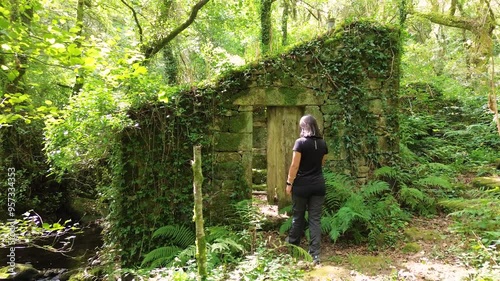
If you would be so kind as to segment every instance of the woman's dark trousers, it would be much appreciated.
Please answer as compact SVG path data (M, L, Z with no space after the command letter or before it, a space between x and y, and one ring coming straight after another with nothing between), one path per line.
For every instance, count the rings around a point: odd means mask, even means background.
M324 200L324 196L311 196L308 198L300 197L293 194L293 211L292 226L289 232L288 242L295 245L299 245L304 232L306 222L305 215L306 210L308 211L309 231L310 235L309 248L309 253L315 260L319 258L321 243L321 224L320 224L322 212L322 208Z

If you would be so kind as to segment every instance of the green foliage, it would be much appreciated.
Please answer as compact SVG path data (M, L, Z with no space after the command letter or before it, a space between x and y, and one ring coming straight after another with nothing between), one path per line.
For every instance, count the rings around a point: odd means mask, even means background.
M391 190L387 182L377 180L371 181L364 185L357 187L353 181L348 179L345 175L337 175L329 173L325 173L327 187L327 191L325 203L325 213L322 218L322 231L328 234L333 241L337 241L342 235L353 238L355 242L361 242L368 241L371 247L375 248L390 245L398 239L398 232L409 218L408 214L401 210L398 203L390 193ZM388 169L385 169L379 172L379 176L384 173L389 174L393 173Z
M43 221L41 216L31 210L28 212L24 213L20 219L12 219L7 222L0 222L0 236L1 240L0 247L5 248L12 246L18 246L22 245L28 247L36 247L44 249L48 251L64 253L72 250L73 242L80 229L78 223L73 224L70 220L63 222L48 223ZM47 244L48 239L52 239L52 244ZM62 239L58 239L58 237L65 237Z
M189 262L195 258L195 233L189 228L182 226L169 225L160 228L154 232L153 238L162 238L160 244L165 243L170 245L160 247L153 250L144 256L141 266L146 266L149 268L154 268L167 265L186 266ZM208 268L213 268L221 264L230 263L238 259L242 254L246 253L249 240L245 238L244 233L239 233L222 226L209 227L206 232L208 263Z
M196 238L194 234L191 229L185 226L181 225L168 225L158 229L153 233L152 238L160 237L164 238L181 247L185 248L189 246L194 244Z

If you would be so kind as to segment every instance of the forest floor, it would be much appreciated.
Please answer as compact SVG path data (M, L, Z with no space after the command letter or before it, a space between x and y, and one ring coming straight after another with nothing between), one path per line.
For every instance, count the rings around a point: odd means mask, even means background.
M459 234L452 231L452 220L444 215L433 218L413 218L404 231L405 241L400 242L389 249L375 252L368 249L367 245L358 245L337 243L333 244L325 236L322 244L321 265L312 267L308 262L299 262L298 265L306 271L305 281L375 281L398 280L412 281L429 280L436 281L489 280L500 281L500 269L480 269L469 266L465 263L468 255L464 246L466 242ZM265 201L265 196L259 195L255 201L264 215L269 218L283 218L277 211L277 206L267 205ZM276 233L274 239L284 240L284 236ZM307 246L303 242L303 247L307 250Z

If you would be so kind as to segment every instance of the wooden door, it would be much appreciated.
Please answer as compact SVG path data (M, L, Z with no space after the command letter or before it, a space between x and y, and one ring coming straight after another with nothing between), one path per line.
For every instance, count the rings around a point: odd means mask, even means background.
M274 204L277 198L279 208L285 207L291 203L291 198L286 195L285 187L292 156L292 149L294 144L300 133L299 128L299 122L304 112L303 108L297 107L268 107L267 110L268 137L267 142L267 199L269 204Z

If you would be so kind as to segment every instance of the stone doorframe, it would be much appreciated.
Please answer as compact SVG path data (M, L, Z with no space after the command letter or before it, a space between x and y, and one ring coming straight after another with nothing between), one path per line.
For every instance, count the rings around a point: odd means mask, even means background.
M318 124L321 130L323 130L323 116L320 109L325 102L325 96L318 96L317 92L307 88L273 87L259 88L251 88L242 96L232 103L240 108L239 112L249 111L253 111L253 107L267 107L268 111L268 136L267 155L275 155L275 157L269 157L267 161L268 165L267 188L267 198L269 204L275 204L275 198L277 199L279 208L285 207L291 203L291 199L286 194L284 189L286 182L286 178L291 160L293 143L299 137L298 122L301 116L305 114L311 114L318 120ZM245 160L242 164L245 176L245 181L252 187L252 142L247 140L246 145L240 147L240 152ZM246 124L253 124L253 114L244 114ZM249 130L244 138L252 139L253 130ZM246 128L252 128L252 126L246 126ZM273 139L271 141L269 133Z

